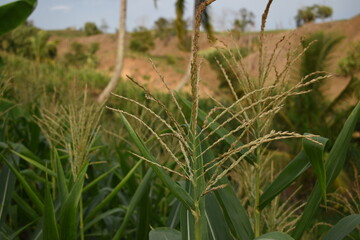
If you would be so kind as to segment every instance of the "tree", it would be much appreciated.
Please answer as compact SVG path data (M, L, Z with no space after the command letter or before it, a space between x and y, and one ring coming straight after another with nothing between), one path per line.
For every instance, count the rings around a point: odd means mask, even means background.
M316 9L316 17L321 19L323 20L332 16L333 12L332 8L324 5L318 5Z
M318 18L322 19L323 20L332 16L333 12L332 8L324 5L312 5L314 6L310 6L299 9L297 14L295 17L297 27L299 27L307 23L313 22Z
M248 26L253 26L255 25L254 18L255 20L255 16L254 13L244 8L243 8L239 10L240 14L240 18L235 18L233 26L234 26L234 30L241 32L245 32L246 31Z
M115 70L114 74L112 78L106 87L97 99L99 103L102 103L107 100L110 95L110 94L115 88L118 83L123 66L124 58L125 43L126 23L127 0L121 0L120 7L120 16L119 23L118 38L117 57Z
M176 24L172 21L162 17L161 17L157 20L156 20L154 24L155 36L156 37L163 41L165 46L167 45L172 36L176 35L176 32L174 27L175 25Z
M154 42L154 38L152 32L147 29L148 28L142 27L138 27L140 28L135 29L131 36L130 47L130 49L137 52L141 52L145 53L154 48L155 44Z
M86 22L84 26L84 31L87 36L89 36L99 34L102 32L100 30L95 23L91 22Z

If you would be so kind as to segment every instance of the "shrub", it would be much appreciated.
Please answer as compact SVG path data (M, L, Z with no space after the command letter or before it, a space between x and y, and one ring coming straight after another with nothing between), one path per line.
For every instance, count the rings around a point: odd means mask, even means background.
M171 38L172 37L176 35L176 31L174 27L174 22L165 18L161 17L155 22L154 31L155 29L155 37L158 38L163 41L165 46L167 45Z
M102 33L100 29L99 29L95 23L91 22L86 22L84 26L84 31L87 36L96 35Z
M73 42L71 46L70 52L69 52L65 54L63 62L66 66L79 67L95 68L97 66L98 62L97 58L95 54L99 48L99 43L93 43L89 46L88 47L84 45L77 42Z
M150 31L144 27L140 27L136 29L135 30L131 35L130 48L132 51L145 53L154 48L155 46L154 41L154 37L151 31Z
M344 75L347 76L353 76L355 73L360 71L360 42L356 42L352 48L348 53L346 57L341 60L339 64L339 72Z

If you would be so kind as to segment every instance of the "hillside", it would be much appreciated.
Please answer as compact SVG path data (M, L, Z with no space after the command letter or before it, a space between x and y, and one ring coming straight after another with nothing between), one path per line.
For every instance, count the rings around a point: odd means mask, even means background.
M185 72L190 54L186 52L179 50L177 46L177 40L174 36L167 45L157 39L155 47L148 55L137 54L127 51L124 65L123 76L130 75L148 86L152 89L163 89L163 86L151 64L149 58L155 63L159 71L165 78L171 88L175 88ZM307 24L293 31L284 31L270 32L266 34L266 44L265 55L270 56L276 42L284 36L290 41L293 47L297 46L302 38L313 33L321 31L327 33L344 36L344 39L336 47L332 54L327 71L335 73L337 71L338 61L346 55L353 42L360 41L360 16L347 20L332 22ZM62 37L57 34L53 38L59 41L58 48L58 54L60 58L66 53L73 42L78 42L82 44L88 45L92 43L99 43L99 49L96 54L99 61L98 69L111 75L113 70L116 56L116 35L105 34L90 36L77 36L73 34L68 34ZM219 88L219 81L207 62L203 61L201 76L202 76L202 89L213 94L220 94L224 91ZM220 40L231 46L248 47L253 38L258 38L258 33L251 33L241 37L239 41L234 41L229 33L221 33L216 36L219 41L215 44L220 45ZM337 77L332 77L324 90L330 98L334 98L346 85L349 79ZM245 58L250 74L256 76L257 72L258 54L256 50ZM202 50L208 50L212 46L208 42L206 36L202 34L200 44ZM285 57L278 59L277 66L279 68L285 64ZM127 35L127 44L131 36ZM253 49L257 47L252 46Z

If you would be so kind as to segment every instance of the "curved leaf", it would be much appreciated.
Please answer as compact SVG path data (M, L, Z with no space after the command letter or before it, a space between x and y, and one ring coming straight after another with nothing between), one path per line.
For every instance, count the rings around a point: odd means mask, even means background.
M242 205L235 192L232 186L226 176L219 181L219 185L226 185L226 187L214 191L215 196L220 208L221 208L227 226L232 235L237 239L242 240L252 240L254 237L254 235L250 221L246 211ZM215 157L211 150L205 153L203 158L205 163L212 161ZM207 140L203 140L203 148L207 149L209 145ZM209 170L209 174L213 174L213 169ZM208 205L206 208L208 209Z
M80 200L85 176L87 168L86 164L81 170L78 175L72 188L63 206L61 206L60 217L60 226L59 230L60 234L60 239L65 240L75 240L77 237L77 228L78 224L77 223L78 217L77 211Z
M348 118L336 140L334 145L325 164L327 182L326 180L327 187L333 182L340 172L343 166L345 161L348 148L352 137L352 133L360 117L360 102L359 102ZM321 189L318 182L317 182L308 200L308 202L301 217L296 226L292 234L295 239L301 239L304 232L311 224L315 217L322 197Z
M151 230L149 234L149 240L181 240L181 233L178 231L174 229L170 228L156 228L158 229Z
M35 8L37 4L37 0L20 0L18 1L17 1L0 6L0 35L5 33L15 28L24 22L25 22L27 18L28 18Z
M163 169L153 164L150 164L150 166L157 175L161 180L169 189L172 193L177 198L190 210L191 210L195 209L194 202L194 201L190 195L176 183L167 175ZM157 164L156 160L147 148L143 142L138 136L125 117L121 114L121 117L124 123L125 127L129 133L135 144L145 158Z
M119 240L122 235L128 222L130 219L136 207L140 201L145 192L146 194L146 189L149 188L151 183L152 183L151 179L153 174L153 170L149 169L138 187L129 204L127 210L120 227L113 238L113 240Z
M350 233L359 225L360 225L360 214L355 214L344 217L337 224L333 226L324 238L323 240L341 240L347 236Z
M255 240L295 240L287 234L282 232L269 232L271 233L267 233L261 236L254 239Z
M326 201L326 187L327 189L326 183L325 162L323 159L323 151L327 140L321 137L312 137L311 139L317 141L315 142L310 140L306 138L303 139L303 144L304 150L306 153L309 159L313 169L317 177L319 184L321 188L324 201L325 203Z
M285 189L292 183L304 172L308 169L311 165L307 156L305 152L301 151L283 170L273 182L266 188L264 192L261 196L259 206L260 210L264 208L269 203L280 193Z
M46 184L45 194L44 207L44 214L43 233L43 240L59 240L59 236L54 207L53 202L48 184ZM45 182L48 183L48 181Z

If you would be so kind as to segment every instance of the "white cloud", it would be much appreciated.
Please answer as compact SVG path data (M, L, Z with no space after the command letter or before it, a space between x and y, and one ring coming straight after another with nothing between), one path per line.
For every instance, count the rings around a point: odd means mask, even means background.
M56 5L54 6L53 6L49 9L52 11L62 11L67 12L71 10L71 6L69 5Z

